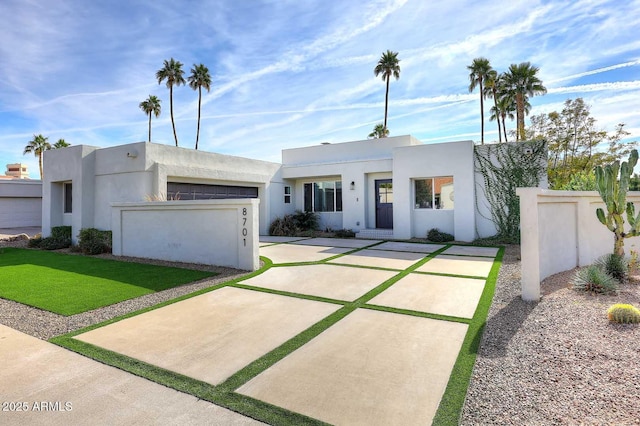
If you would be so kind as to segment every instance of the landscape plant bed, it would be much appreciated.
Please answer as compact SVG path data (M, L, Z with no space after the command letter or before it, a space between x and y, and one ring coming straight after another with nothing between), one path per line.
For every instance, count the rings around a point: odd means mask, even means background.
M6 247L0 249L0 297L66 316L73 315L141 296L211 277L216 274L211 272L103 259L99 258Z

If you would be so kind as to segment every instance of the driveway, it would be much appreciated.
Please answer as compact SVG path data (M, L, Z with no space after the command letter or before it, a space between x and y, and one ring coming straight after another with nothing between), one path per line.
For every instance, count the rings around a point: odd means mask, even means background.
M241 401L234 409L261 418L260 412L271 410L335 424L430 424L442 397L498 253L498 248L405 243L364 240L316 239L293 240L262 238L260 252L274 263L265 270L222 288L78 335L73 338L202 382L218 393L223 406L229 401ZM165 421L182 420L169 401L178 394L192 424L240 422L250 419L84 358L54 346L11 331L6 337L17 349L23 344L34 345L29 353L56 353L51 362L45 363L11 352L1 355L12 367L4 369L2 383L13 378L8 400L56 400L73 402L74 412L29 413L28 421L47 418L47 424L75 422L74 413L93 406L93 424L111 423L107 414L120 404L133 414L147 408L146 397L154 400ZM0 424L25 419L26 415L0 413ZM116 397L126 389L134 393L129 397ZM130 381L125 385L113 384L111 380ZM117 395L103 400L95 395ZM108 403L112 409L97 409ZM34 379L44 383L32 386Z

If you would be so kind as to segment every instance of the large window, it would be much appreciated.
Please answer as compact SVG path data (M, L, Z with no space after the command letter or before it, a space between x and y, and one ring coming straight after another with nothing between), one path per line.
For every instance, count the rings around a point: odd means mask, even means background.
M72 183L68 182L70 183L64 183L63 189L64 195L64 213L72 213Z
M341 181L319 181L321 182L307 183L304 184L304 207L305 211L322 212L342 212L342 185Z
M415 180L415 209L454 209L453 176L447 177L440 177Z
M252 187L225 185L198 184L188 183L183 183L167 182L167 200L197 200L220 199L258 198L258 187Z

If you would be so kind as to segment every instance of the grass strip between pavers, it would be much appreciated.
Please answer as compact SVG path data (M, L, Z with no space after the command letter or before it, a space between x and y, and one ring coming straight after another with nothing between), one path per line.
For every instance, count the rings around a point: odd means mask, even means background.
M470 324L433 423L437 425L453 425L458 423L487 315L492 299L504 249L500 248L495 260L476 311L472 320L367 304L367 302L451 246L446 244L442 249L435 251L382 283L353 302L347 302L308 295L304 295L250 286L240 282L264 272L272 267L302 265L308 262L273 265L269 258L261 257L264 264L262 268L245 276L138 311L51 339L50 342L155 382L211 402L257 420L276 425L320 425L324 422L234 392L240 387L344 318L349 314L359 308L378 310L387 312ZM186 299L221 288L229 286L329 303L340 304L344 306L238 371L216 386L74 339L73 336ZM364 249L364 247L330 258L335 258ZM311 264L321 264L330 259L326 259Z
M495 259L477 308L469 327L454 366L445 391L440 403L432 424L438 426L458 425L466 397L467 392L480 343L486 323L486 319L492 302L496 284L505 249L501 247Z

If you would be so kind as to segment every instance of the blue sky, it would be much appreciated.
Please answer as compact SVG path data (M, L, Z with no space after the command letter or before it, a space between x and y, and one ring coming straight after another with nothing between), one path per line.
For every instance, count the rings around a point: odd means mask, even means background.
M155 143L174 144L170 121L168 88L158 84L154 73L171 57L184 63L185 78L194 63L205 63L213 77L211 92L203 95L200 149L279 162L282 148L365 139L376 123L383 121L385 84L372 71L384 50L399 51L401 78L391 82L388 127L392 136L410 134L427 143L480 138L479 93L468 94L468 66L475 57L486 56L497 71L504 71L513 63L528 61L540 68L539 76L548 89L548 95L531 98L532 115L561 109L563 101L583 96L602 129L611 131L622 121L634 140L640 136L640 1L619 0L482 2L462 0L441 1L231 0L170 2L139 0L97 2L82 0L3 0L0 4L0 65L0 174L8 162L27 162L32 178L38 178L36 157L21 153L34 134L44 133L52 143L63 137L68 143L104 147L147 140L147 118L137 105L151 93L162 100L162 115L152 122L152 138ZM174 108L180 146L194 148L198 93L183 85L174 90ZM486 118L486 141L497 140L497 127Z

